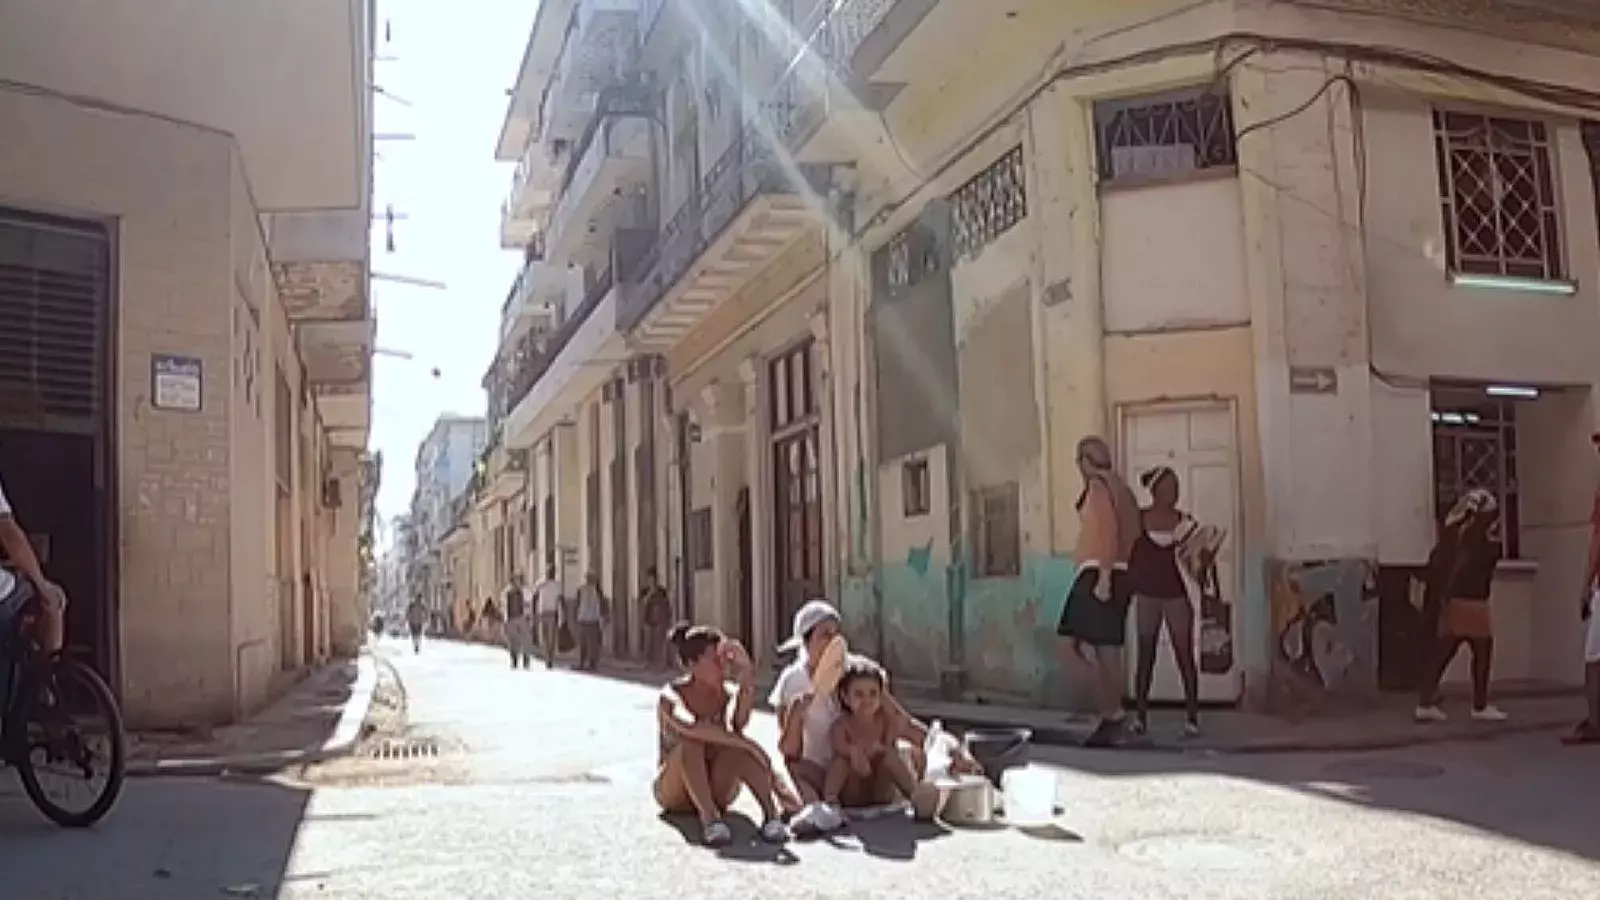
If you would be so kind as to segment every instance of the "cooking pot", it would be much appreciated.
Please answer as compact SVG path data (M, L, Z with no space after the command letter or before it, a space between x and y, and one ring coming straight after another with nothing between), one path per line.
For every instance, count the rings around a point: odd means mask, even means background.
M994 788L989 779L982 775L959 775L938 785L945 795L941 817L946 823L957 826L979 826L993 824L996 813L996 796Z

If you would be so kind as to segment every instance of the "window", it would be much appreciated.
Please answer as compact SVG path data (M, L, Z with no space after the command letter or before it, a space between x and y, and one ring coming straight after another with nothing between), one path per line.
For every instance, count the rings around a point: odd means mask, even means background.
M1441 521L1461 495L1478 487L1492 492L1499 502L1500 516L1494 529L1507 558L1520 558L1520 521L1515 424L1515 401L1493 398L1471 388L1437 390L1432 398L1433 462L1435 482L1436 523Z
M688 553L692 570L699 572L712 570L714 566L712 518L712 508L704 507L690 513L689 528Z
M1558 280L1565 276L1548 131L1541 122L1435 109L1433 114L1448 268L1451 273Z
M974 532L973 547L977 577L1014 577L1021 574L1021 556L1019 488L1015 481L1001 486L974 491Z
M1027 216L1027 200L1023 150L1019 144L949 195L952 211L952 245L954 258L958 260L974 259L988 246Z
M1099 176L1101 185L1169 179L1210 170L1232 170L1238 166L1229 94L1201 89L1190 90L1095 103L1094 113L1097 135Z
M902 496L904 517L910 518L926 515L931 511L931 486L929 465L926 459L918 459L905 462L902 466Z

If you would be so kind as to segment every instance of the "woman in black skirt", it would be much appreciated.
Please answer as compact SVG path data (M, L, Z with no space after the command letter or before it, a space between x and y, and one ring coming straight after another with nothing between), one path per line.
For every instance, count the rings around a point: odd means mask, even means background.
M1140 531L1138 502L1124 480L1115 471L1110 447L1102 438L1090 436L1079 441L1076 460L1086 484L1076 504L1081 521L1075 559L1079 569L1058 625L1058 634L1068 639L1073 655L1092 671L1100 721L1085 746L1102 747L1114 745L1122 736L1125 669L1124 647L1131 590L1127 573L1128 560Z

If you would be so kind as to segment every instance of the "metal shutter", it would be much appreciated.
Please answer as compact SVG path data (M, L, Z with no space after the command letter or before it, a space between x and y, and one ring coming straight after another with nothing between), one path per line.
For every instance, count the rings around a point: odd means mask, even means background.
M109 239L104 227L83 225L0 211L0 425L68 431L96 431L101 411L101 341L108 308L110 273Z

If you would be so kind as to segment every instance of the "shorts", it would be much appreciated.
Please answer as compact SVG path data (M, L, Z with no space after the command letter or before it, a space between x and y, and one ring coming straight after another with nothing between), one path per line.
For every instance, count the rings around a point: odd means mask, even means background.
M1493 620L1490 602L1485 599L1452 598L1447 603L1439 623L1439 633L1441 637L1474 640L1492 639L1493 635Z
M1077 639L1090 646L1105 647L1120 647L1125 645L1129 607L1131 599L1131 586L1127 571L1114 568L1111 578L1111 598L1103 602L1095 596L1095 586L1100 574L1098 568L1085 568L1079 572L1069 592L1057 629L1058 635Z
M1584 660L1586 664L1600 664L1600 607L1600 597L1596 597L1591 603L1591 612L1586 625L1586 634L1584 652Z

